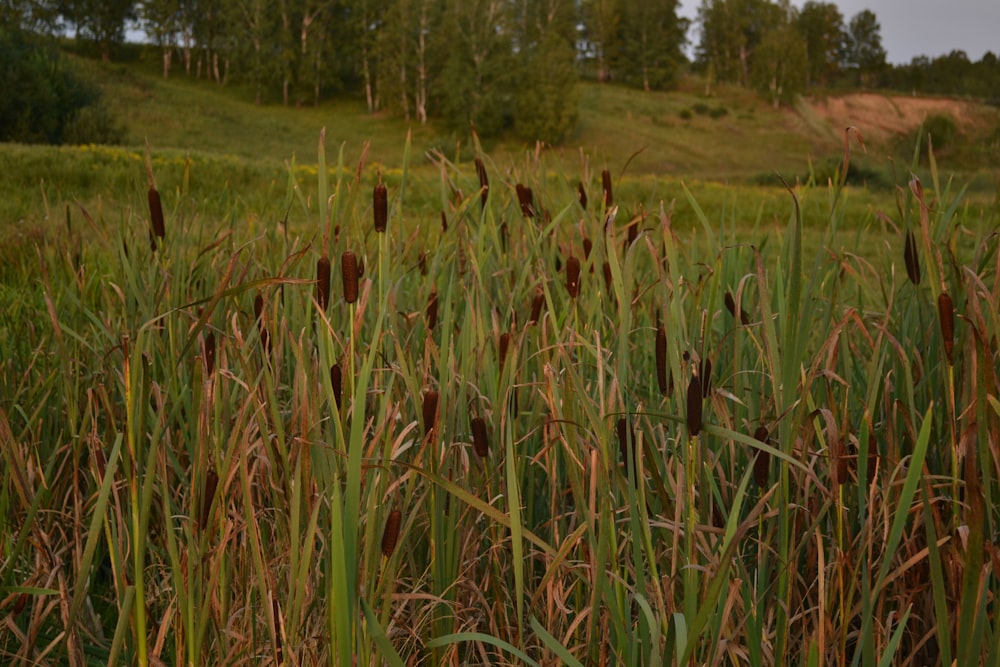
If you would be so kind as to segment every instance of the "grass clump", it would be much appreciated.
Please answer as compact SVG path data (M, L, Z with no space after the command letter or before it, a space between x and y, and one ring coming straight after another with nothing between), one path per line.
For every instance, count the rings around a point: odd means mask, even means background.
M844 180L786 192L780 225L742 209L717 217L706 213L690 187L651 207L607 170L555 175L537 152L505 171L480 152L479 163L457 164L437 154L434 193L418 193L406 157L396 179L344 164L343 150L328 169L321 140L314 198L290 163L283 195L307 216L279 227L241 224L174 203L180 177L156 172L165 232L150 249L149 191L140 160L131 200L115 218L80 208L22 270L6 276L0 337L13 343L0 365L0 573L0 654L6 662L112 663L425 664L711 664L715 662L905 664L994 662L1000 629L990 601L1000 590L993 568L998 511L997 396L997 220L981 218L937 178L900 187L897 209L879 215L881 249L859 255L860 231L848 223ZM407 214L421 197L436 201L431 213ZM331 279L331 256L341 260L340 290ZM805 233L809 225L824 229L815 248ZM694 224L674 219L683 204Z

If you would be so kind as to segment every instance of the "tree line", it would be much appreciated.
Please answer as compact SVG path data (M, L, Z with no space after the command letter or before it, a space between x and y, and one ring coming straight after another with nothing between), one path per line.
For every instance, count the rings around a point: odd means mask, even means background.
M68 34L91 45L108 60L131 27L143 30L158 52L164 76L182 75L249 86L257 103L277 101L287 105L317 104L324 97L346 91L362 93L370 112L387 111L421 123L435 117L459 132L473 127L484 137L512 130L524 138L558 142L571 135L576 121L575 83L582 77L652 90L671 90L684 70L703 74L708 93L718 82L755 88L777 106L810 88L890 86L917 91L993 95L1000 71L993 53L972 64L962 52L901 67L888 66L876 14L866 9L846 21L835 3L809 0L797 9L787 0L702 0L695 24L678 15L678 0L138 0L0 0L0 22L35 33ZM697 34L693 63L684 56L689 34Z

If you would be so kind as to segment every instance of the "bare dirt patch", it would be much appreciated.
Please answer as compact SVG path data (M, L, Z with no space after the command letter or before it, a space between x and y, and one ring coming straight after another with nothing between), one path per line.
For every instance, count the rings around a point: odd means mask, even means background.
M866 141L883 141L895 135L906 133L918 127L926 117L937 114L949 115L963 133L975 128L981 123L981 106L971 102L944 98L931 98L881 95L877 93L859 93L847 95L809 100L813 110L834 128L841 129L852 125L857 127Z

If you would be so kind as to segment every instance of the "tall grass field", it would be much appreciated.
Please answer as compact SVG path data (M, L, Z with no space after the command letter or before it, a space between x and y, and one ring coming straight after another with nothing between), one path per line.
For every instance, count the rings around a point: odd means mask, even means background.
M540 152L501 162L474 145L472 160L456 161L437 151L417 179L408 141L396 164L354 159L320 135L315 170L288 164L259 216L239 215L240 181L203 186L188 162L151 152L130 159L112 192L48 209L49 233L8 246L0 277L0 664L28 665L855 665L996 664L1000 661L1000 508L1000 246L995 208L970 206L960 186L941 178L932 161L928 179L906 176L862 235L845 186L855 144L851 136L829 183L776 189L774 212L705 210L691 187L622 179L582 154L578 170L552 169Z

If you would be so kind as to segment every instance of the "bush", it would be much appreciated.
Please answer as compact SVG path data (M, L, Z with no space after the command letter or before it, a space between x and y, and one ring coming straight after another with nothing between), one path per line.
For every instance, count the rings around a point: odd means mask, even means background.
M52 44L35 35L13 28L0 26L0 62L7 63L0 71L0 90L5 92L0 98L0 141L59 144L71 141L81 143L116 143L123 133L112 121L107 108L100 104L100 90L80 75Z
M718 106L710 110L709 115L712 119L718 119L728 115L729 112L727 108L722 106Z
M693 105L693 111L699 115L705 115L709 114L710 110L709 105L703 102L699 102Z
M681 110L678 114L682 120L690 120L693 116L692 111L686 108Z

